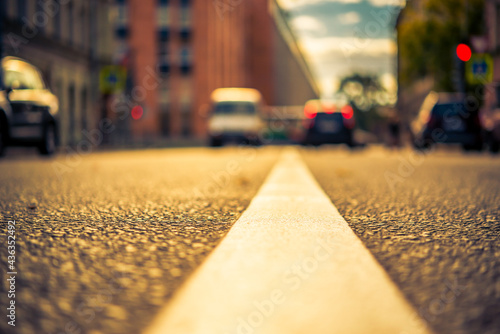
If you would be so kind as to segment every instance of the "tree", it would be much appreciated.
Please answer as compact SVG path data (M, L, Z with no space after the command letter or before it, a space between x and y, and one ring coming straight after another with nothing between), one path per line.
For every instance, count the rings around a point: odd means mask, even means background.
M483 14L484 0L421 0L422 7L409 5L403 9L404 19L398 26L400 60L400 84L407 85L417 80L431 75L435 81L435 89L442 91L454 91L453 78L455 46L462 42L468 43L470 35L479 35L484 33Z
M356 119L359 127L365 130L370 130L373 125L381 118L377 112L377 108L380 106L391 104L391 95L383 86L380 81L379 77L375 75L357 73L344 77L341 81L339 87L338 92L346 97L348 101L353 108Z

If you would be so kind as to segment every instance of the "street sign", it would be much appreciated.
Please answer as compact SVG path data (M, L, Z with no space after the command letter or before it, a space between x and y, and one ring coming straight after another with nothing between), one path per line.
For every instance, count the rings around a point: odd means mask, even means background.
M476 53L471 56L470 60L466 64L465 72L466 76L466 79L469 84L483 84L492 82L493 76L493 61L492 57L488 54L485 53L481 54Z
M125 66L113 65L109 65L102 68L100 72L100 76L99 85L101 92L106 94L121 93L125 89L126 83L127 72Z

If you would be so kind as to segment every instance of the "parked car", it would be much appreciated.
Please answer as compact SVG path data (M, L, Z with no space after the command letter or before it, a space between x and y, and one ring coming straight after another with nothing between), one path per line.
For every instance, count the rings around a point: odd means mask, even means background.
M56 116L58 111L58 99L46 86L38 69L24 60L13 57L4 57L1 62L2 67L0 85L0 154L4 152L6 146L36 146L41 154L48 155L54 153L58 142L58 124Z
M441 93L431 92L425 99L417 116L411 124L411 128L414 140L414 146L417 148L428 148L437 143L445 143L460 144L464 150L481 150L483 145L482 136L482 131L477 106L466 103L467 100L463 94L451 93Z
M500 149L500 85L494 85L485 90L485 100L481 110L480 111L480 116L484 131L484 141L491 153L498 153Z
M341 103L333 101L314 99L307 102L304 108L304 114L305 118L304 123L306 130L303 145L339 144L345 144L351 147L354 146L353 135L355 124L353 109L350 105L345 102Z
M484 138L487 145L491 153L498 153L500 149L500 108L496 108L483 115L484 133Z
M211 110L208 124L209 140L211 146L221 146L229 142L237 143L260 144L259 136L264 127L264 123L261 117L262 103L262 97L259 91L249 88L218 88L211 95Z

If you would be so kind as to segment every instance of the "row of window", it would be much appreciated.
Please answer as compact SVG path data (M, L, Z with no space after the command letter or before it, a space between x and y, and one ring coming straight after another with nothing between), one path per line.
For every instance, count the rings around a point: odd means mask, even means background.
M191 51L189 47L182 47L179 53L180 58L179 61L179 67L182 74L186 74L190 73L192 65L192 58ZM165 74L170 72L171 60L171 55L169 54L167 49L160 49L158 54L159 68L161 72Z
M161 6L165 6L169 5L170 0L158 0L158 4ZM180 5L184 7L185 6L189 6L191 1L189 0L180 0ZM127 2L127 0L115 0L117 4L121 4L125 5Z
M119 39L125 39L128 37L129 31L128 27L124 25L118 25L115 29L115 37ZM169 28L160 28L157 32L159 41L166 41L170 38L171 32ZM191 35L191 29L187 28L181 28L178 33L182 41L188 41Z
M114 11L112 15L114 23L119 26L126 26L128 23L128 6L124 3L119 3L114 6ZM171 11L169 5L160 5L156 11L157 23L158 27L163 28L168 28L171 24ZM191 25L191 8L187 6L180 8L180 28L189 28Z
M89 31L89 10L84 0L79 2L73 1L65 2L61 4L57 1L47 4L47 2L42 0L12 0L4 2L6 5L5 10L18 21L23 25L28 25L37 33L47 34L50 27L50 35L59 40L63 38L63 29L64 31L65 42L73 46L86 47L90 44L88 35Z

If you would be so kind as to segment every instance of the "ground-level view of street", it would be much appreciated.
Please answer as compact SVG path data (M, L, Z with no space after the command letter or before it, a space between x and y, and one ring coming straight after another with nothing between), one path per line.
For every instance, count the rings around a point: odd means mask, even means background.
M4 333L139 333L146 329L179 289L224 239L229 230L247 208L286 150L294 150L348 224L422 319L437 333L495 333L500 326L499 272L500 162L497 156L481 153L466 153L440 148L422 153L411 150L391 150L376 146L352 150L342 147L299 148L235 146L215 149L199 148L100 152L84 156L61 155L42 160L29 155L11 155L0 162L1 208L2 224L12 220L16 221L16 326L14 330L4 320L0 325ZM7 268L7 228L2 228L1 266ZM10 282L3 280L1 287L2 301L6 297ZM302 236L285 233L282 237L300 241ZM273 217L269 216L267 223L272 225ZM349 300L337 300L341 305Z

